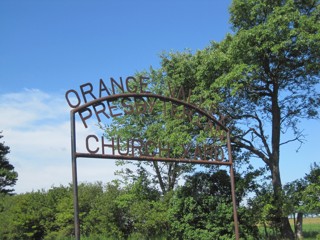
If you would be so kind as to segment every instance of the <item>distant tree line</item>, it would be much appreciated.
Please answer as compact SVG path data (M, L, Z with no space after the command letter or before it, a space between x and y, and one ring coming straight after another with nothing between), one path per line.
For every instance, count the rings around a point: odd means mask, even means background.
M185 183L164 195L148 179L145 173L140 173L139 177L131 181L122 182L118 180L103 184L99 182L95 183L80 183L79 188L79 195L81 230L82 238L86 239L234 239L234 231L230 190L230 180L227 170L210 167L186 176ZM71 239L74 235L74 218L72 186L65 186L53 187L46 191L42 190L21 194L14 195L2 194L0 204L0 238L5 240L18 239ZM278 227L271 224L274 211L272 204L272 191L270 186L261 183L261 172L248 171L241 174L236 173L237 189L237 201L241 239L277 239ZM304 182L304 191L292 193L289 189L296 186L296 181L288 185L288 191L284 192L283 197L288 204L287 208L287 215L298 212L319 214L319 191L312 190L319 187L319 165L315 164L308 175L304 179L298 180ZM255 197L248 197L248 193L256 192Z

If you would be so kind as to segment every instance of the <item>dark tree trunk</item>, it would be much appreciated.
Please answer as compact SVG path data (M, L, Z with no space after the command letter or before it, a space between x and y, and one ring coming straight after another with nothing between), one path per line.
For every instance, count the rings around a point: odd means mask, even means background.
M162 177L158 164L158 162L157 161L153 161L153 165L156 172L156 173L159 183L162 193L165 194L166 192L166 188L164 183Z
M164 195L174 189L175 184L176 185L178 171L177 169L178 167L178 163L173 162L168 164L168 171L166 176L164 176L164 174L161 170L159 166L157 161L153 161L153 166L156 173L157 178L163 195Z
M298 212L297 219L295 225L295 231L297 239L303 239L303 231L302 227L303 219L303 214L302 212Z
M279 169L279 168L278 164L277 166L273 166L272 173L272 180L274 195L274 201L273 205L275 206L274 219L274 221L275 225L279 227L280 233L282 238L287 239L294 239L294 234L290 225L288 217L284 215L283 208L283 201L282 188Z
M281 237L285 239L294 239L294 234L291 228L288 217L284 215L283 208L283 202L282 185L281 181L279 165L280 157L280 147L281 125L281 113L280 108L278 102L278 82L274 81L273 89L272 102L272 138L271 142L272 146L272 152L271 156L269 160L269 166L271 171L272 177L272 182L274 194L274 201L273 205L276 207L275 212L274 219L276 226L278 226L280 231Z

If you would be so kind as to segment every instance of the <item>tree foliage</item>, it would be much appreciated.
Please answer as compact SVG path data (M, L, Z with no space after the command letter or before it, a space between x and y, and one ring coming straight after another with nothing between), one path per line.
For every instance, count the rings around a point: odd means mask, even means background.
M10 148L7 146L2 142L0 142L0 195L1 193L5 194L9 194L13 192L14 190L12 187L15 185L18 177L18 175L16 171L14 171L14 167L9 161L6 156L6 155L10 153ZM3 138L2 134L1 136L0 134L0 139Z
M234 31L232 35L228 34L220 43L213 42L206 48L194 53L190 51L165 53L161 57L161 69L150 69L149 76L155 90L163 93L161 86L170 86L178 89L182 86L188 94L188 99L220 120L224 122L231 131L231 140L234 148L239 148L249 153L251 157L261 159L269 170L273 195L271 204L273 213L271 221L279 229L281 237L290 239L294 237L287 215L280 170L280 152L281 146L297 141L303 144L304 138L300 124L301 119L319 118L320 95L317 89L319 85L320 61L320 6L318 0L275 0L269 1L257 0L234 0L230 7L230 21ZM178 123L173 120L162 118L159 125L155 124L154 128L147 124L137 130L143 137L147 137L149 129L158 129L152 136L168 138L168 133L175 135L174 139L179 142L187 138L181 136L182 130L178 128L163 135L159 134L165 125L167 130L172 126L185 126L181 118ZM150 120L159 123L159 116L151 116ZM140 122L130 117L132 126ZM192 129L185 129L194 140ZM123 125L118 124L116 128L118 132Z
M126 139L138 139L145 142L150 141L168 146L170 145L170 157L181 157L183 149L179 148L174 148L171 146L186 144L192 141L192 133L193 129L191 124L185 118L171 117L179 110L168 104L164 110L162 101L149 100L154 101L151 113L139 106L145 99L134 98L136 110L133 114L125 114L120 117L114 118L111 124L100 127L105 131L105 135L109 140L112 138L120 138L121 140L119 148L123 151L128 151ZM174 162L159 162L155 161L147 162L120 161L116 163L121 166L131 163L131 167L122 169L117 173L123 176L125 180L133 180L139 177L142 173L149 177L152 183L158 186L158 187L164 195L176 187L179 180L183 174L192 170L192 166L187 164L181 164ZM153 76L152 80L149 84L149 88L152 93L168 96L171 94L175 95L179 94L177 89L173 86L174 89L168 89L162 81L161 76L157 71L152 71ZM157 149L151 149L149 153L156 153ZM131 168L133 164L136 168ZM137 77L141 74L140 72ZM119 107L120 109L124 107Z
M170 215L170 221L172 226L171 231L171 235L176 239L230 239L234 238L234 232L231 190L230 177L226 170L212 168L203 172L197 172L187 177L185 184L178 189L171 200ZM252 217L252 213L249 209L244 210L240 203L244 194L238 194L237 200L239 212L239 220L241 237L247 238L250 237L258 237L258 229L256 226L255 218ZM250 186L244 184L237 189L237 193L250 192ZM242 176L237 173L236 182L246 182L250 177L247 175ZM251 183L253 182L251 178Z
M121 188L118 182L109 183L104 186L100 183L81 183L79 186L79 205L81 225L81 233L83 237L88 236L106 237L109 239L128 239L129 235L148 239L166 234L165 229L169 228L166 215L167 209L167 201L164 199L160 200L160 195L158 191L149 187L148 183L141 179L132 184ZM61 187L53 187L47 191L39 191L11 196L1 196L0 213L0 233L1 239L65 239L74 236L73 208L72 191L71 187L59 186Z
M294 218L295 232L299 239L303 237L303 232L302 227L303 217L307 215L318 214L320 213L320 187L320 168L318 164L314 163L311 167L309 173L305 175L305 177L286 184L284 186L284 191L286 196L288 213L293 215Z
M193 54L188 51L181 53L171 53L163 55L161 65L162 81L168 82L172 85L193 86L193 92L192 101L208 111L218 115L226 116L225 120L232 133L231 139L234 147L239 147L249 152L252 157L260 158L266 165L270 172L273 194L273 204L275 208L273 222L278 225L282 237L294 238L285 212L280 169L280 150L282 145L296 141L303 142L304 138L298 122L302 119L319 118L320 97L317 88L319 83L320 63L320 24L319 20L320 12L319 1L279 0L270 1L234 0L230 8L231 21L234 31L234 35L227 35L225 39L219 43L214 42L208 47Z
M119 181L114 181L104 185L100 183L79 183L79 201L81 237L91 239L179 239L183 238L194 239L230 239L234 233L233 229L232 208L230 192L230 178L226 170L211 169L188 177L187 182L178 189L163 195L152 185L147 177L143 175L132 183L121 185ZM12 196L4 195L0 197L0 238L6 240L17 239L24 239L28 240L35 239L69 239L74 236L72 186L53 187L47 191L42 190ZM239 205L241 234L246 237L257 236L256 219L252 217L252 213ZM249 192L248 185L244 184L241 192ZM238 176L239 181L247 176ZM239 196L238 202L242 201Z
M232 210L232 203L230 193L230 176L226 170L213 167L206 168L188 175L184 184L164 195L152 184L149 178L143 174L131 183L121 184L118 180L104 184L98 183L79 183L79 198L81 239L219 239L230 239L234 236ZM1 239L30 239L61 240L73 238L74 234L72 189L71 185L65 186L53 187L46 191L44 190L10 196L6 195L0 196L0 233ZM237 193L237 203L241 238L246 239L277 239L277 234L271 235L268 230L264 235L258 231L258 226L272 227L277 228L272 222L272 217L276 209L272 204L272 187L266 188L264 183L259 184L261 172L248 170L241 173L236 171ZM248 202L248 195L254 191L258 194L254 199ZM316 176L313 173L307 176ZM318 192L312 192L313 196Z

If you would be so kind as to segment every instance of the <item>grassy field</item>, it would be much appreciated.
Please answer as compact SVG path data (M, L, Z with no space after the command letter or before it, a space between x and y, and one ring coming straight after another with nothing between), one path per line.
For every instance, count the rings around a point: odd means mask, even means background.
M318 239L320 240L320 217L316 217L318 218L304 218L303 221L303 232L304 240L314 240ZM293 228L293 219L290 219L290 222Z

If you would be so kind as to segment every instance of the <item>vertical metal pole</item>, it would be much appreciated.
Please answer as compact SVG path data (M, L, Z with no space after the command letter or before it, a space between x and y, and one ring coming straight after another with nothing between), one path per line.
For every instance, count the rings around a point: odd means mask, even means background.
M74 112L71 111L70 115L71 127L71 144L72 164L72 169L73 189L74 209L74 216L75 238L76 240L80 240L80 230L79 211L78 194L78 190L77 171L76 152L76 142L75 123L75 116Z
M227 138L228 152L229 161L231 162L230 169L231 190L231 191L233 206L233 212L234 224L236 240L239 240L239 228L238 223L237 208L236 203L235 184L235 180L233 167L233 163L231 151L230 134L228 130L227 134Z

